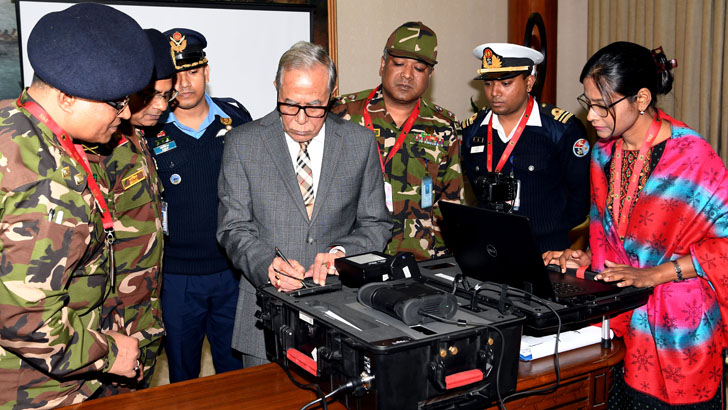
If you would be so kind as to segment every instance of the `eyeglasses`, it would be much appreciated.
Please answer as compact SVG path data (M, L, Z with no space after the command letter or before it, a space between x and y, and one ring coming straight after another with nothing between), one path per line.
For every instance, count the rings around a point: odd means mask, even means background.
M325 116L328 110L328 106L301 106L301 105L285 103L278 101L277 104L277 110L281 115L296 116L302 108L306 115L311 118L321 118Z
M603 118L607 117L609 113L609 109L611 108L623 100L627 98L632 97L631 95L625 96L612 103L607 106L592 103L588 100L584 94L577 97L577 100L585 111L588 113L592 109L597 115Z
M154 99L158 97L162 99L168 103L174 100L178 94L178 90L172 89L168 91L163 93L155 90L147 91L142 91L138 93L142 97L143 105L145 106L151 103Z
M117 116L121 114L121 113L128 104L129 102L129 96L113 101L103 101L118 111L116 114Z

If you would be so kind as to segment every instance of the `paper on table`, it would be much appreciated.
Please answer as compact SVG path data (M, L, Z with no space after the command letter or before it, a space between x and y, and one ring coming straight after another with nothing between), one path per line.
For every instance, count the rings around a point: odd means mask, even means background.
M601 341L602 327L588 326L581 329L561 333L559 343L559 353L598 343ZM540 337L522 336L520 350L520 360L525 361L533 360L554 354L554 349L556 334ZM610 329L610 339L614 337Z

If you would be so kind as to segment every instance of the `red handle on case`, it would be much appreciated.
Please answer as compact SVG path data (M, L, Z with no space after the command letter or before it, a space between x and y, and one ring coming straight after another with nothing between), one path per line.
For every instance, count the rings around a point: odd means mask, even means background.
M314 376L318 376L317 371L317 362L312 358L305 354L300 351L293 348L289 348L286 352L286 357L291 361Z
M445 377L445 384L447 390L463 386L477 382L483 380L483 372L477 369L472 370L465 371L458 373L452 374Z

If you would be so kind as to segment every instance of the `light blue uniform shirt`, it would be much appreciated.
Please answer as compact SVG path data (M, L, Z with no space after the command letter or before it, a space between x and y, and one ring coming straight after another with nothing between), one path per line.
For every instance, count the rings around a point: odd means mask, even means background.
M191 136L196 139L199 139L205 132L207 127L214 122L216 116L220 116L222 118L231 118L219 106L215 104L209 95L205 93L205 99L209 107L208 115L207 116L200 125L199 129L196 130L186 126L178 121L172 111L169 111L165 123L174 123L175 126L183 132Z

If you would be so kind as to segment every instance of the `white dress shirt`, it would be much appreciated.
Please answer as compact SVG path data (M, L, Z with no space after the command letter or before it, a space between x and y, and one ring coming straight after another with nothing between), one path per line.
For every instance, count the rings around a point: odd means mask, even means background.
M493 119L493 129L498 131L498 136L505 144L512 138L517 127L514 127L507 136L503 127L499 120L498 115L495 115ZM537 101L534 99L534 104L525 126L534 126L541 127L542 125ZM482 121L481 126L485 125L486 127L490 119L493 114L491 110ZM523 115L522 113L519 123Z
M319 178L322 168L323 155L324 151L325 133L325 124L324 124L318 134L312 139L307 148L311 161L311 165L314 195L314 201L318 200L316 197L318 190L318 184ZM284 131L286 138L286 142L294 169L295 171L298 154L300 150L300 144L294 140L291 136Z

